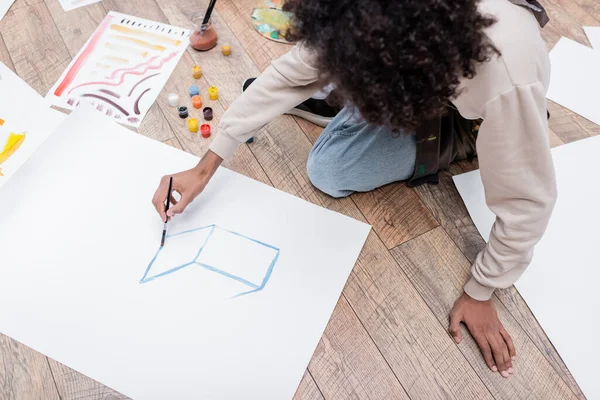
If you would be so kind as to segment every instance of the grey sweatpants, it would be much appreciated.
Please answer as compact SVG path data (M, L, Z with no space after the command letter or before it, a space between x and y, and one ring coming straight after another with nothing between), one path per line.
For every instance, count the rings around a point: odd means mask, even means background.
M389 128L381 127L366 122L353 107L345 107L325 129L315 143L310 153L307 165L308 176L314 186L333 197L344 197L356 192L366 192L390 183L410 179L414 173L416 153L416 140L415 135L393 133Z

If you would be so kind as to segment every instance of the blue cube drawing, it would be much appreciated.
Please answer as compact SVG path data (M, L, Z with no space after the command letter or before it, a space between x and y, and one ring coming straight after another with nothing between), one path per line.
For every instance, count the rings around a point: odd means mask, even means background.
M197 266L218 274L223 277L237 281L248 287L248 291L240 293L234 297L262 291L268 282L279 257L280 250L275 247L235 232L218 227L215 224L166 236L165 247L159 248L155 255L150 262L139 283L143 284L171 274L186 267Z

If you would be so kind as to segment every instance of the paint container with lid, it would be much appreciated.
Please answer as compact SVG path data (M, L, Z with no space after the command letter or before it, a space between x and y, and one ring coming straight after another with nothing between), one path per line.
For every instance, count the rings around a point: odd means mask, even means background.
M200 129L201 131L201 136L204 138L209 138L211 135L211 129L210 125L206 124L202 124Z
M214 86L210 86L208 89L208 92L210 100L217 100L218 98L218 88Z
M200 66L196 65L194 65L193 68L193 78L196 79L200 79L202 76L202 72Z
M183 106L182 106L178 108L178 110L180 118L184 119L188 117L189 116L188 109L187 107Z
M199 109L201 108L203 104L202 99L200 95L196 95L191 98L192 104L194 108Z
M199 95L199 90L198 86L194 84L189 87L189 93L190 97L192 97L198 95Z
M205 107L203 110L203 115L205 120L207 121L211 121L213 118L213 109L210 107Z
M188 128L190 132L194 133L198 132L199 128L199 123L197 119L195 118L190 118L187 123L188 123Z
M173 107L177 107L179 104L179 97L178 95L174 93L170 93L168 96L168 101L169 105Z

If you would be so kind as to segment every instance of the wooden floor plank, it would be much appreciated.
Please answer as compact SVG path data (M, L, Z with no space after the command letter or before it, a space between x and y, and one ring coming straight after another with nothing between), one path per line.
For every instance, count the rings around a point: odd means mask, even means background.
M0 334L0 400L9 400L38 399L59 400L59 395L53 380L51 371L45 356L14 340L4 335Z
M355 193L352 197L355 203L382 240L389 249L393 248L438 226L439 224L429 210L418 197L413 189L408 187L406 183L402 182L387 185L372 191L363 193Z
M409 399L409 398L367 333L362 327L358 319L343 296L341 297L313 356L308 368L316 382L321 389L325 398L333 400L360 399Z
M12 29L3 28L2 36L9 52L16 71L20 77L44 97L47 92L60 76L69 63L71 58L56 26L44 2L42 2L15 9L11 9L3 19L2 23L4 27L19 27Z
M455 301L462 292L462 286L469 279L471 263L467 260L441 226L425 234L392 250L394 256L420 294L437 317L440 323L447 327L449 314ZM507 399L535 398L547 400L577 398L574 393L531 340L527 334L502 303L494 297L499 316L514 341L518 356L514 363L515 373L509 379L502 378L500 374L491 372L484 362L476 343L463 327L463 341L458 347L467 359L491 392L496 398Z
M54 360L48 358L61 400L127 400L129 398L94 380Z
M474 260L476 256L486 244L474 225L458 192L455 187L452 177L452 173L463 173L456 163L450 166L450 171L443 171L439 173L439 184L435 185L424 185L414 188L423 202L433 214L439 223L458 246L467 256L470 260Z
M14 72L15 70L14 66L10 57L10 55L2 37L1 32L0 34L0 62L1 62Z
M306 371L300 384L293 399L294 400L325 400L322 394L308 371Z

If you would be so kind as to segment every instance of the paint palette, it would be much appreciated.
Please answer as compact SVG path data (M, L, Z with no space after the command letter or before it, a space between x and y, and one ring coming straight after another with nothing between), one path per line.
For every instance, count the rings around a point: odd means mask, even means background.
M188 45L189 30L126 15L114 12L110 12L46 96L54 105L72 110L84 101L90 103L106 115L123 124L138 127L171 74Z

